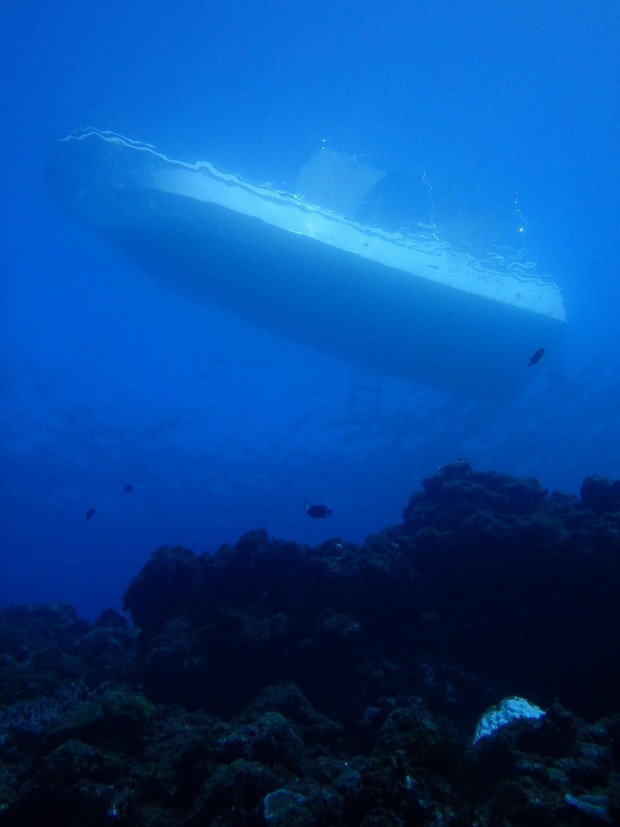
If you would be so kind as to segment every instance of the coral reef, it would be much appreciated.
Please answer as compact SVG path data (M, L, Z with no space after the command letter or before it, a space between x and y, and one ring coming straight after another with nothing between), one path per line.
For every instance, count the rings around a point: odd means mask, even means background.
M155 552L126 590L124 603L132 621L109 609L91 626L63 605L11 607L0 613L0 825L120 824L135 827L181 827L249 825L485 827L617 823L620 819L620 657L616 646L620 624L620 484L594 477L585 480L580 498L544 491L537 481L475 471L461 459L426 480L404 509L402 523L372 536L359 547L336 538L312 549L252 531L212 555L165 547ZM476 724L493 704L514 695L526 711L541 707L545 714L505 715L476 739Z

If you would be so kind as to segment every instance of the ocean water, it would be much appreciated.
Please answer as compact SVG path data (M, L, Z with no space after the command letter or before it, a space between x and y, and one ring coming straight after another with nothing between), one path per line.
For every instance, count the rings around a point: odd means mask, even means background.
M2 523L0 604L66 601L91 620L106 606L120 607L123 590L155 548L166 544L213 550L253 528L266 528L271 535L313 545L335 536L356 542L399 519L409 496L438 467L465 456L475 468L537 477L545 488L577 493L587 474L620 478L619 211L619 7L607 2L549 4L317 2L254 4L243 2L24 2L4 2L0 17L2 89L0 267L2 272L0 362L2 382L0 511ZM111 246L63 213L47 194L42 170L51 145L75 129L92 126L153 144L173 159L205 159L248 180L294 192L299 169L325 147L391 173L390 186L366 217L392 230L423 223L481 259L499 253L552 276L561 289L568 319L559 375L546 372L543 358L528 389L509 403L494 404L384 375L380 384L380 415L360 394L360 383L375 382L344 361L301 345L162 287ZM304 501L327 503L334 511L328 520L310 520ZM486 367L471 363L472 385Z

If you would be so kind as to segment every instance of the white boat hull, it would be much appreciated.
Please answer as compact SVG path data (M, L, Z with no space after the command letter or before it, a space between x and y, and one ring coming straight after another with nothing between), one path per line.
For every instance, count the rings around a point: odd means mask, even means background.
M208 163L188 164L166 158L151 147L107 133L91 130L63 139L52 148L47 166L47 184L52 197L74 218L98 232L123 251L128 258L169 286L201 301L215 303L252 322L371 370L477 397L500 401L520 393L534 374L527 361L536 348L545 347L547 365L554 359L566 325L560 293L552 283L483 272L445 250L408 238L359 225L296 196L253 185L218 171Z

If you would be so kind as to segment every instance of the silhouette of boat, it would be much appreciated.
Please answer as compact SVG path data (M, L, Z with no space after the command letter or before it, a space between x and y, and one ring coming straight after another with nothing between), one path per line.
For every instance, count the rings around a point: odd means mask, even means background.
M552 281L490 270L427 235L407 235L364 225L318 203L321 181L307 197L249 183L234 174L221 172L208 162L187 163L170 159L152 147L112 133L88 129L68 136L52 146L46 165L46 182L51 196L73 218L96 231L123 252L130 260L171 288L203 302L214 303L254 323L367 369L475 397L499 401L518 394L537 373L528 369L528 358L540 346L546 347L545 370L553 364L566 325L561 293Z

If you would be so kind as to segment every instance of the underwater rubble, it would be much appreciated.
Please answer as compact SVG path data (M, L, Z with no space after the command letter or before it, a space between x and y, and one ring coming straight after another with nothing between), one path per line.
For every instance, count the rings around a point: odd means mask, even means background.
M212 554L167 547L156 550L125 591L125 615L108 609L92 625L64 604L12 606L0 612L0 825L175 827L254 825L313 827L423 827L555 827L620 823L620 483L593 476L584 481L580 498L543 490L535 479L519 480L498 472L477 472L463 459L439 469L406 504L402 523L370 536L361 547L335 538L315 548L268 537L266 530L254 530Z

